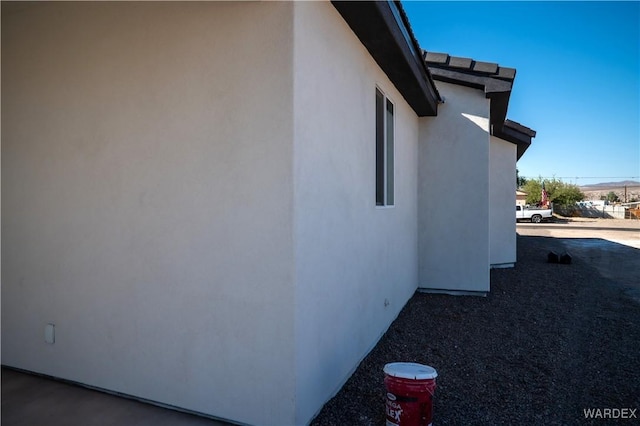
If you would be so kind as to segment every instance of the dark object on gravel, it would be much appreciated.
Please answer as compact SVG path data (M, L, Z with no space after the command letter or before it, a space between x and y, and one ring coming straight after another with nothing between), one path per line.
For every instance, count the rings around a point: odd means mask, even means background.
M559 268L540 259L538 253L553 250L562 254L566 249L561 239L518 236L518 262L515 268L491 270L491 292L487 297L453 296L416 293L378 343L335 397L326 404L311 425L385 425L384 364L391 362L415 362L432 366L438 371L438 387L434 397L433 425L604 425L608 420L586 418L585 410L600 408L640 409L640 358L638 354L640 338L640 305L624 293L624 288L601 274L587 262L575 258L574 268Z
M557 263L559 262L559 258L558 254L553 251L550 251L548 254L547 259L548 263Z
M571 264L572 260L572 258L571 256L567 251L560 256L559 263L564 264Z

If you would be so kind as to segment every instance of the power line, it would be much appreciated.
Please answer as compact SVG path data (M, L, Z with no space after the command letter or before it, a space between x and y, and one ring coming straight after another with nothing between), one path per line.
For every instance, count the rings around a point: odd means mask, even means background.
M562 177L556 176L546 176L548 177L540 176L533 177L531 176L523 176L521 177L528 178L532 178L555 179L640 179L640 177L636 176L616 177L593 177L573 176Z

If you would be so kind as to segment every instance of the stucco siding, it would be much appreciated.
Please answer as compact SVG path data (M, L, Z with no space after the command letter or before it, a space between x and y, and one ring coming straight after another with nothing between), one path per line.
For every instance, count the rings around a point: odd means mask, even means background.
M492 266L497 267L512 266L516 261L516 226L515 222L516 186L516 144L491 136L490 141L490 163L489 167L490 177L490 262Z
M378 340L414 292L417 285L417 154L418 118L330 3L323 2L295 3L294 96L295 126L294 169L295 182L296 340L297 423L305 422L335 393ZM377 85L395 104L395 207L376 208L375 177L375 93Z
M448 83L437 82L438 91L447 100L438 107L438 116L420 118L419 171L418 197L419 207L419 287L427 289L478 292L489 291L489 137L488 130L489 102L482 91Z
M257 424L285 424L294 422L294 312L293 265L293 56L293 3L113 3L72 3L2 4L2 363L241 422ZM55 322L55 344L44 343L44 326Z

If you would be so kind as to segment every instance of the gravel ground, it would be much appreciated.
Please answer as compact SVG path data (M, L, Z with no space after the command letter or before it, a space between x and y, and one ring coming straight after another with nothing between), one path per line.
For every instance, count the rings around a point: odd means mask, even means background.
M416 293L374 349L364 360L339 393L324 406L311 425L385 425L384 407L385 395L382 369L387 362L416 362L433 366L438 372L433 421L437 425L501 425L530 424L559 425L610 424L611 420L586 420L583 409L596 408L635 408L636 420L618 420L622 424L636 424L640 418L640 304L628 297L624 287L602 276L587 261L574 257L572 265L546 264L548 250L563 251L562 239L518 236L518 262L516 268L491 271L491 293L486 297L462 297Z

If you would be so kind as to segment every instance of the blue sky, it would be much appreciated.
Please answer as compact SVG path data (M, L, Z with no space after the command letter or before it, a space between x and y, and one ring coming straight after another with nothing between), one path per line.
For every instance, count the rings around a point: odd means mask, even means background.
M580 185L629 179L640 180L640 2L448 2L402 1L415 35L423 49L490 62L518 69L510 101L507 117L539 132L531 146L518 163L520 174L527 177L555 177Z

